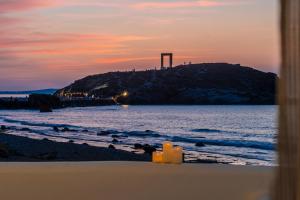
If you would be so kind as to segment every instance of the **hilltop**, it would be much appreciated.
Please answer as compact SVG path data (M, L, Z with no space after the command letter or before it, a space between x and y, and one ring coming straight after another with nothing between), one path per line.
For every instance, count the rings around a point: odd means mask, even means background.
M267 73L249 67L241 66L237 64L217 63L204 63L202 64L180 65L176 67L163 70L152 70L124 72L112 72L89 76L76 81L72 84L56 92L55 95L60 95L76 93L84 93L90 96L106 98L115 96L125 91L128 91L128 97L119 97L119 102L129 104L198 104L202 105L217 104L275 104L276 83L277 75L273 73Z

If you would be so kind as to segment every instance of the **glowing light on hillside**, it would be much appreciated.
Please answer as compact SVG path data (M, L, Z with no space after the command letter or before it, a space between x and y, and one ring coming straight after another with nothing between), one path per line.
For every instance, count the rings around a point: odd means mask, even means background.
M122 94L123 97L127 97L129 95L127 91L124 91Z

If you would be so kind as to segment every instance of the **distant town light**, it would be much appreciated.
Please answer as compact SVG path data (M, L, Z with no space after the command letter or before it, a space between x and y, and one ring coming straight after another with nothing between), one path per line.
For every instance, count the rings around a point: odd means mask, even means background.
M122 94L123 97L127 97L128 96L128 92L126 91L125 90Z

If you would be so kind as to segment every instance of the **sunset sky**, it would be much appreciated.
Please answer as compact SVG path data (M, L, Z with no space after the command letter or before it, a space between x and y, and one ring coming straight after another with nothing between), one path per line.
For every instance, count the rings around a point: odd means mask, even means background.
M276 0L167 0L161 1L153 0L15 0L0 0L0 90L23 90L47 88L61 88L74 81L87 75L100 73L109 71L153 68L160 65L160 52L174 52L174 63L179 64L190 61L194 63L209 62L220 62L239 63L265 71L278 72L280 62L279 57L278 7Z

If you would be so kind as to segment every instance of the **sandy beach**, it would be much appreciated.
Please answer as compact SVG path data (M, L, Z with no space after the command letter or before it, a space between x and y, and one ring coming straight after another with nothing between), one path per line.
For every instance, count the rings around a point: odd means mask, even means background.
M0 161L23 161L34 162L41 161L39 162L60 161L150 161L152 157L148 154L137 154L132 152L106 147L97 147L86 144L65 143L52 141L47 139L38 140L25 137L6 134L0 131Z
M58 199L69 200L77 200L87 199L91 200L108 199L118 199L145 200L162 199L166 200L171 199L194 199L213 200L222 199L235 200L266 199L272 178L273 168L265 167L234 166L226 165L198 164L168 165L139 162L73 162L56 163L0 163L0 189L1 199L12 200L16 199L31 200L39 199L48 200Z

